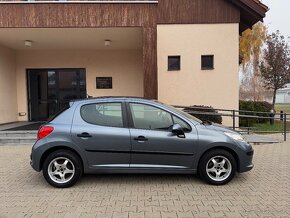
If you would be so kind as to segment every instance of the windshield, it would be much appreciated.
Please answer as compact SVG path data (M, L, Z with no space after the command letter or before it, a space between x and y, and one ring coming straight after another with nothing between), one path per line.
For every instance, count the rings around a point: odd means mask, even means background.
M190 114L176 108L170 105L165 104L161 102L157 102L160 103L168 107L172 110L183 115L189 119L193 120L199 123L202 123L202 121L194 116L190 115Z

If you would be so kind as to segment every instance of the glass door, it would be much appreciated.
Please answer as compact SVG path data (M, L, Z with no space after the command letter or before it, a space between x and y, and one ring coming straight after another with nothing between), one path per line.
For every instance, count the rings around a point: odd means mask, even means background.
M33 69L27 71L28 85L28 93L29 115L29 121L45 121L51 116L68 106L69 102L74 99L79 99L86 98L86 78L85 69Z

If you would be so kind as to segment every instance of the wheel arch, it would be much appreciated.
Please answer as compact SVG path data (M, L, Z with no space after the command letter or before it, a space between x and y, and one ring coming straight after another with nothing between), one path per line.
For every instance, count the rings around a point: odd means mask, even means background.
M240 160L237 153L232 149L224 145L217 145L219 146L214 146L209 148L204 151L203 152L200 156L198 160L197 166L197 170L199 169L199 165L202 158L206 153L211 151L213 150L217 150L219 149L224 150L230 153L231 154L232 154L236 161L237 167L237 171L241 170L240 169Z
M48 156L50 154L53 152L60 150L67 150L72 152L76 155L77 155L80 160L82 165L82 169L84 170L84 161L80 154L74 149L73 148L61 145L59 146L55 146L48 149L43 153L40 159L40 161L39 166L41 170L43 167L44 162L45 160Z

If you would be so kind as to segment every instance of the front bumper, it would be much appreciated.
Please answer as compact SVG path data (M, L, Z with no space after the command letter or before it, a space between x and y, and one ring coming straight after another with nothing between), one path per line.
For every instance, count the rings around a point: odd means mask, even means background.
M240 160L239 173L241 173L249 171L253 169L254 165L252 162L253 161L254 151L252 148L251 150L250 150L246 152L242 155L240 156Z

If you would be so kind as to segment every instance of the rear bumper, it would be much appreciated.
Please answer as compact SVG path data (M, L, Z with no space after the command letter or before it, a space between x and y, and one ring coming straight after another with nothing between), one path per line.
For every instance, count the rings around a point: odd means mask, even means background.
M33 169L38 172L40 172L40 170L39 165L35 164L35 163L32 158L32 153L30 156L30 164Z
M36 146L35 145L39 142L37 141L32 148L32 150L30 156L30 164L33 169L38 172L42 171L41 170L40 163L40 158L42 154L42 152L40 152L40 149L35 149Z

